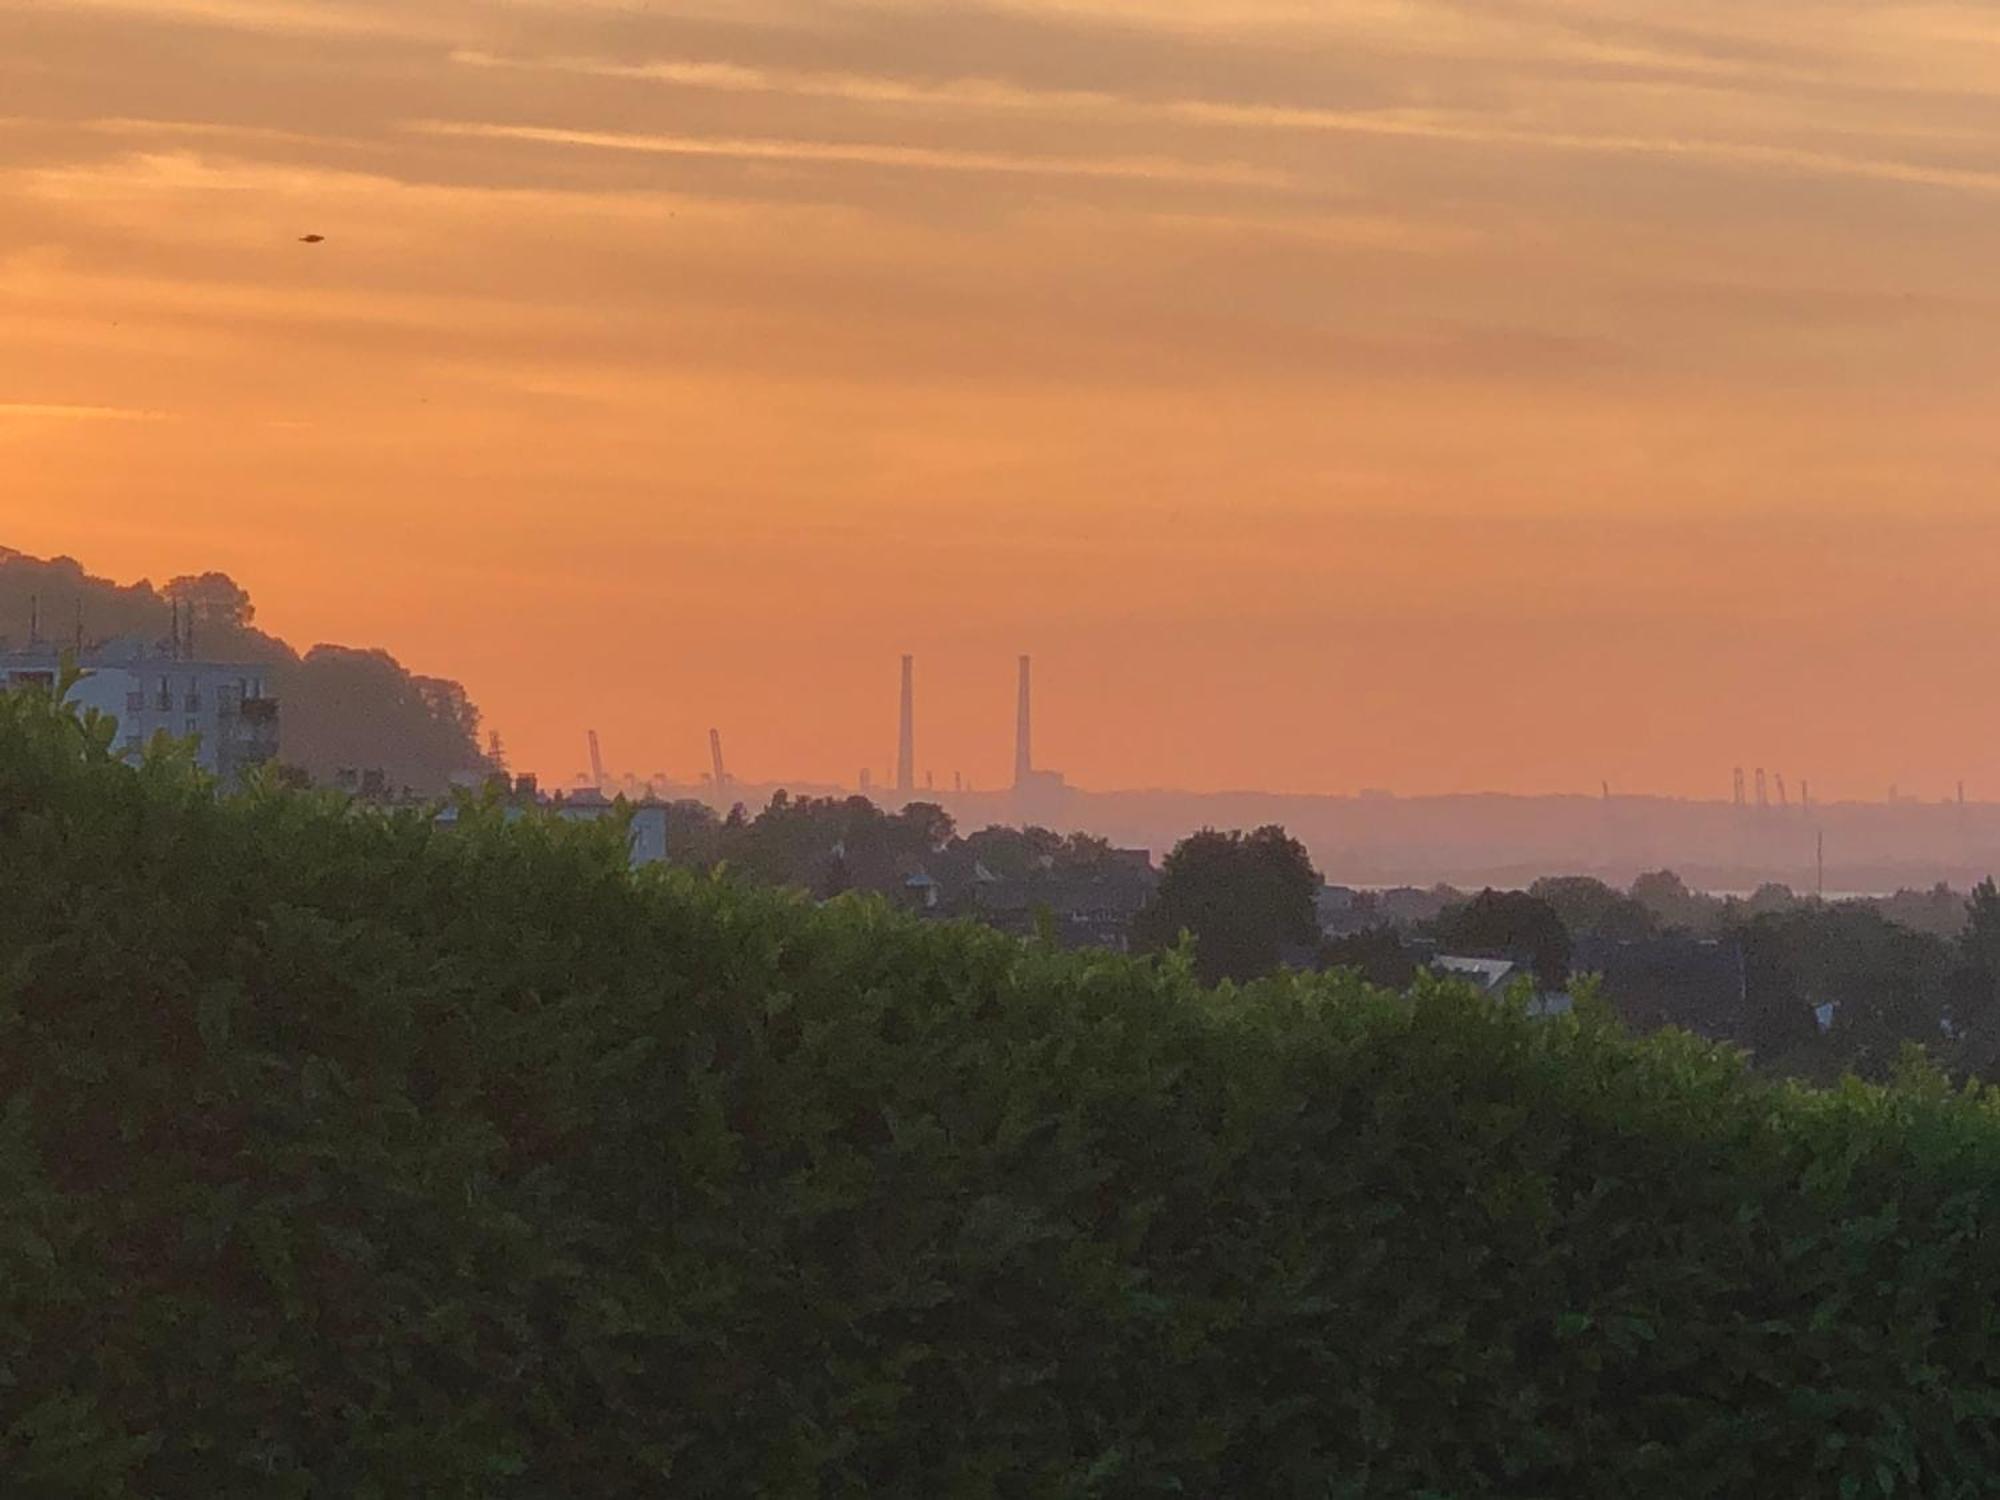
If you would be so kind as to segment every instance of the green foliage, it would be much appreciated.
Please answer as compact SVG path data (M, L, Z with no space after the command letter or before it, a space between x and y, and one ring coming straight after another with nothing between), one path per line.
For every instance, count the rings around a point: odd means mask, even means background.
M1133 923L1132 945L1140 951L1159 952L1176 945L1184 932L1195 939L1197 969L1204 982L1242 981L1273 973L1291 950L1312 950L1320 938L1314 902L1320 880L1303 845L1274 825L1250 833L1204 830L1183 840L1165 860L1157 893Z
M1426 979L1405 999L1313 975L1205 991L1184 947L1152 962L1065 953L844 898L829 905L685 871L626 871L616 829L530 817L468 799L453 830L266 783L225 801L166 750L128 767L79 721L21 694L0 701L0 1469L9 1496L399 1496L1985 1496L2000 1490L2000 1104L1906 1063L1899 1086L1774 1087L1690 1036L1622 1037L1585 989L1577 1017L1549 1023Z

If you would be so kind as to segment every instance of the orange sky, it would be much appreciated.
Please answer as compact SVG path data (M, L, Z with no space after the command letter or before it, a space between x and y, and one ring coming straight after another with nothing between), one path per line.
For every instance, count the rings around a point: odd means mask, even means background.
M1008 772L1013 654L1037 653L1041 758L1088 785L1659 790L1725 796L1733 764L1780 767L1824 796L2000 791L2000 507L2000 23L1989 4L1819 0L994 0L658 0L0 0L0 542L125 578L222 567L254 591L262 623L297 642L385 643L417 670L461 677L523 764L567 777L593 724L615 768L696 774L714 722L740 775L844 778L893 758L896 653L919 653L920 764L991 786Z

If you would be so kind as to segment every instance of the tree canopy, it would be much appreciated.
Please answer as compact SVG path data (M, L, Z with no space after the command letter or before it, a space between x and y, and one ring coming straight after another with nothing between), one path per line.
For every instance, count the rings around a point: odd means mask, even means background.
M1572 942L1569 931L1551 903L1525 892L1488 889L1439 916L1432 929L1442 949L1464 955L1506 958L1531 965L1542 985L1556 989L1568 982Z
M1214 993L1175 963L1058 953L961 924L916 923L864 897L828 902L683 870L629 870L619 830L465 800L456 826L264 785L224 798L168 749L122 764L109 733L25 692L0 695L0 1468L9 1497L733 1497L1134 1496L1982 1496L2000 1493L2000 1104L1899 1061L1895 1087L1772 1088L1726 1051L1678 1034L1634 1042L1593 1012L1548 1022L1446 983L1385 997L1342 977L1294 974Z
M1319 938L1315 899L1321 880L1302 844L1274 825L1251 832L1204 830L1180 842L1165 860L1157 893L1134 924L1134 947L1140 951L1161 951L1175 946L1184 932L1194 937L1196 971L1210 984L1226 979L1242 981L1273 973L1291 950L1313 950Z

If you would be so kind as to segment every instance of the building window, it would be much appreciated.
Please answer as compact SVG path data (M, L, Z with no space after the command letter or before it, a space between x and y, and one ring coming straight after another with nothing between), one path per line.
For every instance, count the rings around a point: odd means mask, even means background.
M143 690L128 692L126 696L126 708L128 713L142 713L145 708L145 695Z
M196 737L200 731L200 721L196 718L190 717L185 720L185 734L189 737Z

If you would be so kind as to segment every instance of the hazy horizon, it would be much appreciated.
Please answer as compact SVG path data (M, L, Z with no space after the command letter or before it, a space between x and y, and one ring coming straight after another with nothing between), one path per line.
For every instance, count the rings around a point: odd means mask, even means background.
M919 766L993 787L1009 777L1014 654L1037 658L1038 759L1084 785L1422 794L1628 791L1726 799L1732 766L1779 768L1824 801L2000 786L2000 703L1986 688L1999 376L2000 28L1982 5L1613 0L1195 1L1166 14L1129 0L476 4L463 0L0 0L0 313L0 541L126 580L221 568L248 585L277 635L387 646L414 668L461 679L523 767L566 780L594 727L614 764L697 774L714 724L742 777L846 783L894 755L896 657L919 657Z

